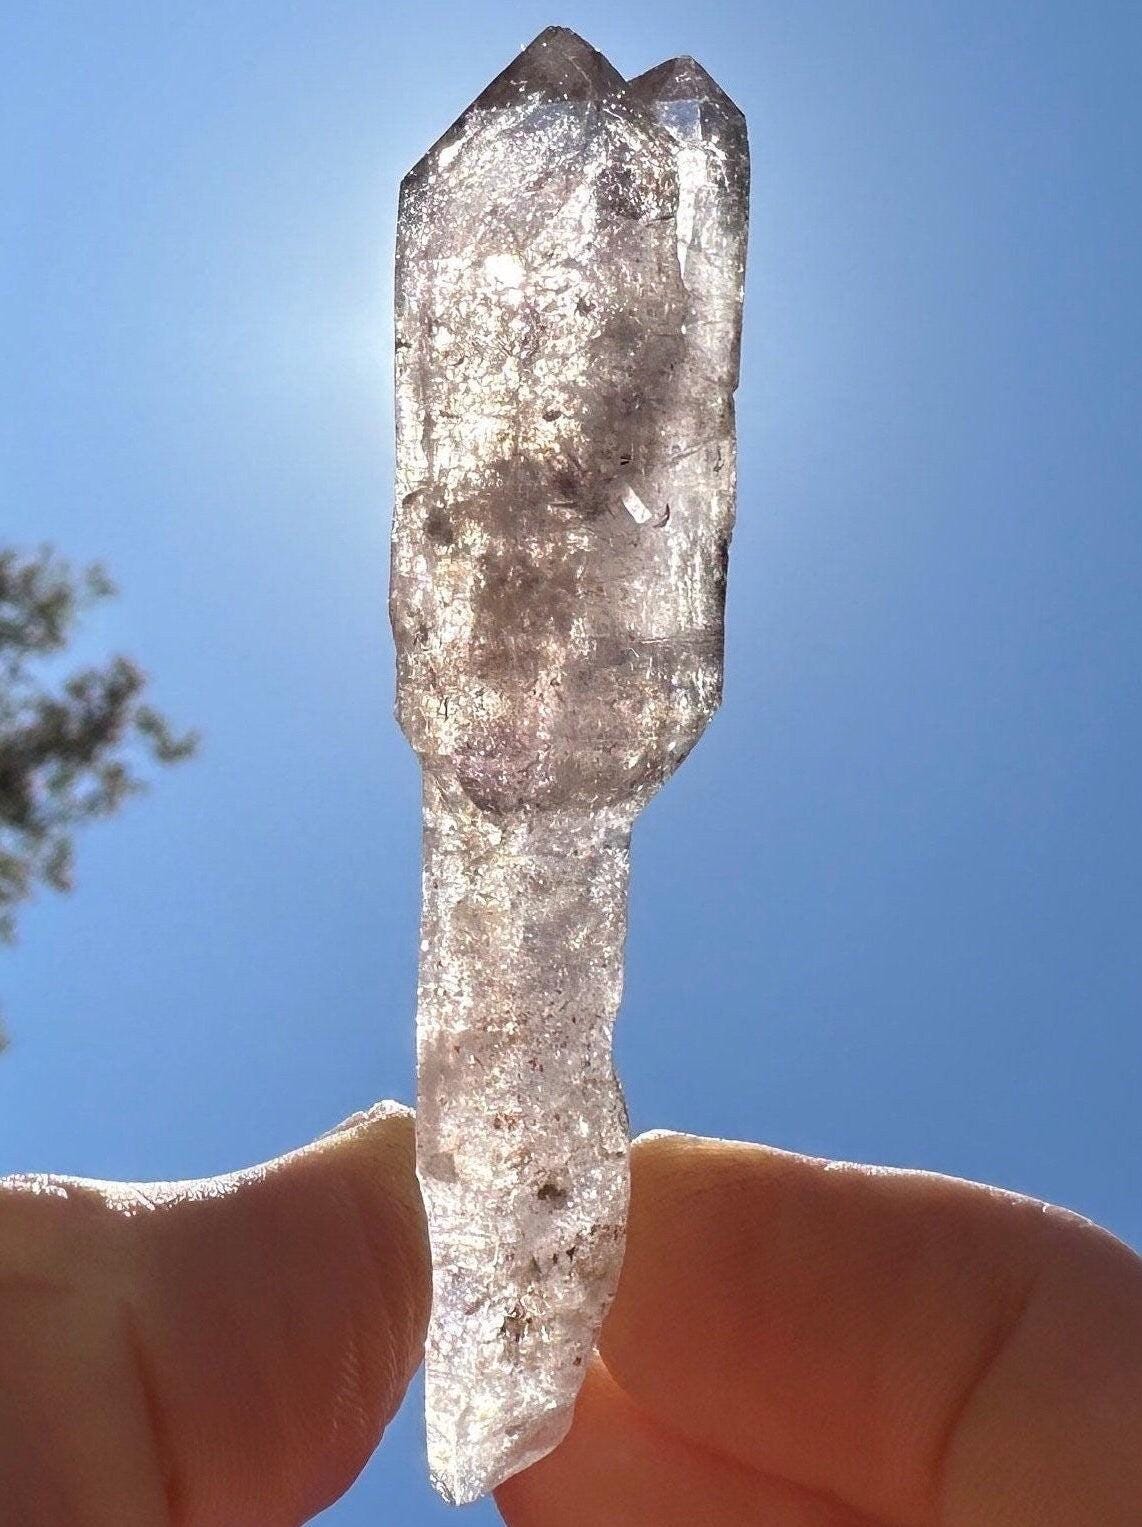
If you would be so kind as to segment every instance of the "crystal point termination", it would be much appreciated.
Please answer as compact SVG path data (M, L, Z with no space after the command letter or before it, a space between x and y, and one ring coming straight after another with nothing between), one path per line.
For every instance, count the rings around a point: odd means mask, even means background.
M725 564L736 499L734 418L748 194L748 154L742 114L693 59L672 60L629 83L573 32L551 28L489 86L409 174L402 187L397 250L397 503L393 539L391 611L398 656L398 717L422 764L424 783L423 913L418 1006L418 1169L431 1232L434 1296L426 1359L429 1461L437 1488L457 1503L474 1499L551 1449L562 1438L621 1265L628 1187L626 1114L611 1062L611 1035L622 987L630 827L639 809L694 745L721 698Z

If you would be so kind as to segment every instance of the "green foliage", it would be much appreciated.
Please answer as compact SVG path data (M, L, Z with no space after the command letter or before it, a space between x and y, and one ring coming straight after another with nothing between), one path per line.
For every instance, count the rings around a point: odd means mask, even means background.
M74 831L87 822L113 815L128 797L145 788L140 771L150 760L166 766L191 756L198 742L193 734L178 734L144 696L146 676L131 660L120 656L51 681L83 610L114 595L114 585L99 565L76 570L47 548L31 554L0 548L0 942L15 938L17 909L42 884L61 892L73 888Z

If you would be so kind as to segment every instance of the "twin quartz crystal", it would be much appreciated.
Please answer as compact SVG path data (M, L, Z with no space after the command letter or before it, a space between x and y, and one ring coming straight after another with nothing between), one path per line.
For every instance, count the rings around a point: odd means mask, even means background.
M418 1015L417 1165L432 1238L433 1306L426 1356L428 1451L434 1483L448 1500L468 1503L549 1451L562 1439L621 1265L628 1194L628 1121L612 1062L612 1029L622 990L630 834L635 815L693 747L722 695L724 586L735 499L734 416L747 219L748 151L743 115L693 59L674 59L629 82L574 32L549 28L494 81L405 178L400 199L396 287L397 504L393 534L391 612L398 657L398 718L423 767L424 848Z

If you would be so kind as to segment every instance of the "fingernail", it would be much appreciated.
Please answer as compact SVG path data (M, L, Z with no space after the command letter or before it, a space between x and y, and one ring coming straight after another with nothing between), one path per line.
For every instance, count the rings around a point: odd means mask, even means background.
M403 1116L413 1117L413 1109L393 1099L379 1101L366 1110L355 1112L319 1137L323 1139L392 1117Z

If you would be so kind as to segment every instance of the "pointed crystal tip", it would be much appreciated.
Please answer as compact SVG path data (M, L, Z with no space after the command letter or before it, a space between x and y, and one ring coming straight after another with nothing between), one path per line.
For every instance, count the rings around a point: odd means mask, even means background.
M549 27L539 34L473 103L480 108L487 109L514 104L526 97L548 100L600 100L620 93L624 87L624 79L603 55L572 30L562 27Z
M630 95L643 102L692 101L715 103L736 115L741 116L740 109L703 66L690 56L679 56L665 61L632 80L627 88Z

